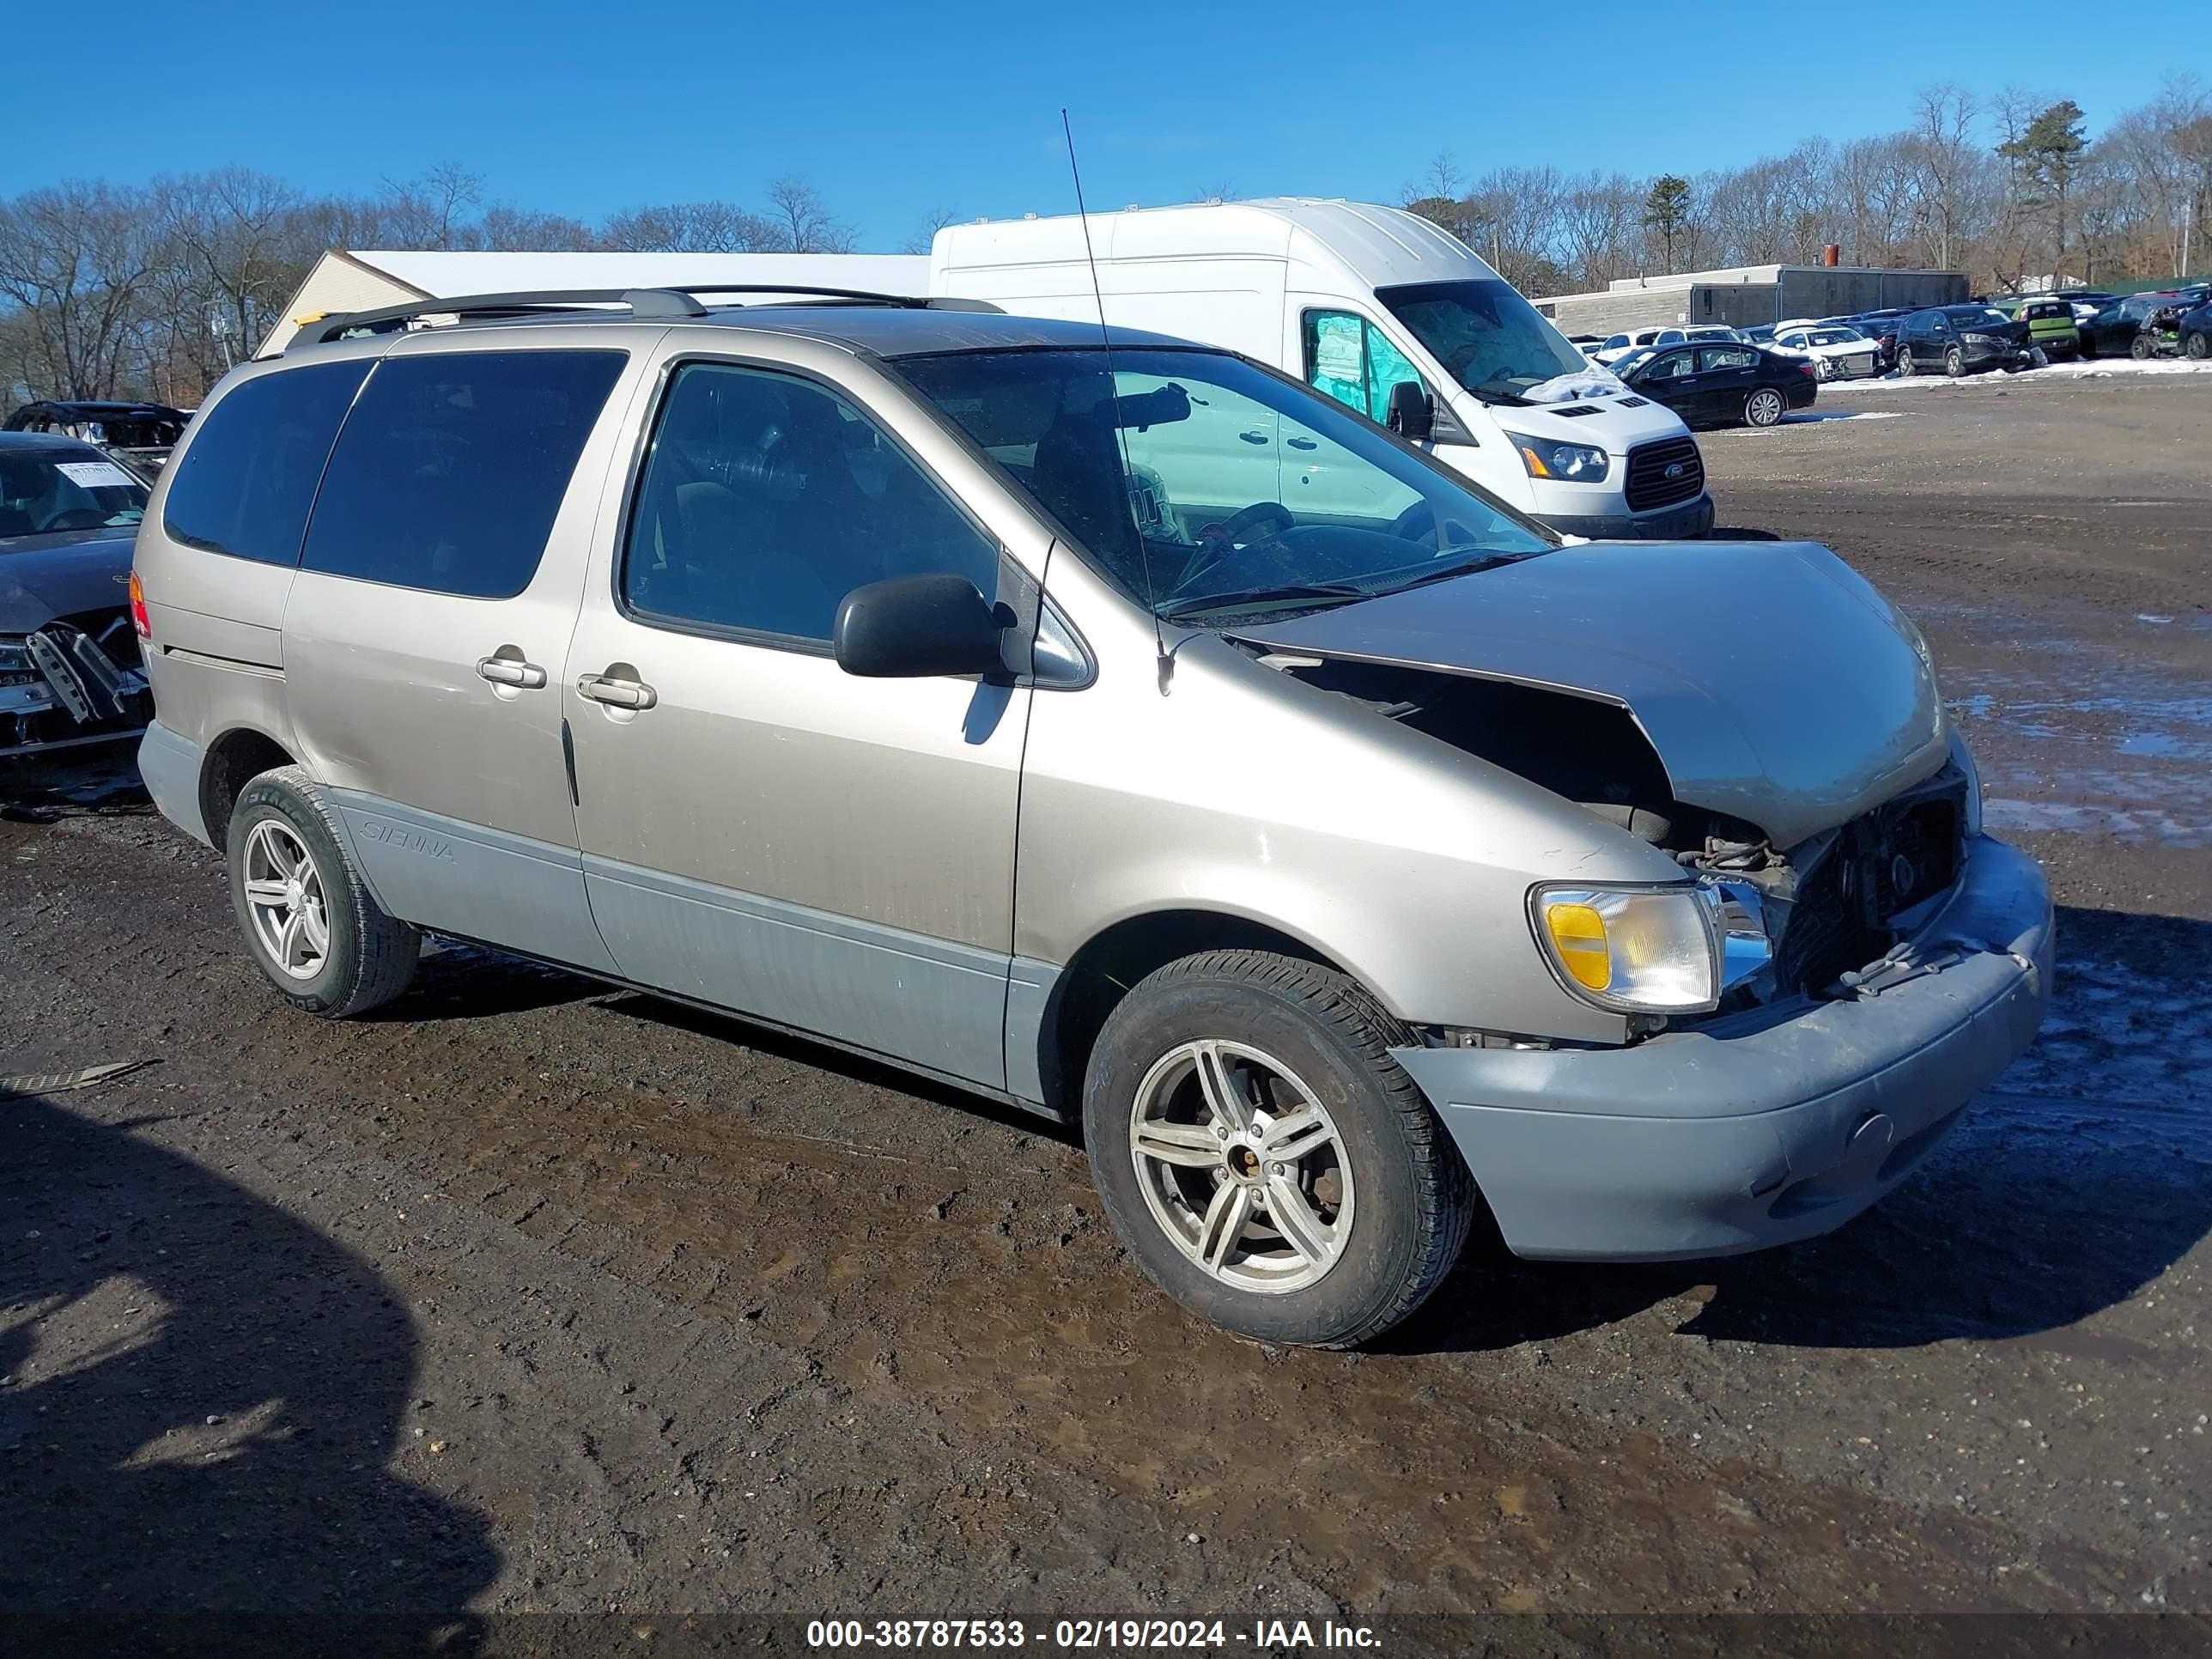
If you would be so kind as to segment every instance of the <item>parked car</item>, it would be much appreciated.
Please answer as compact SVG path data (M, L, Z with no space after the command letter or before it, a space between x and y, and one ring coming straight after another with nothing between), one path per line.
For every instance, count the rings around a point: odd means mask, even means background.
M2075 356L2080 351L2080 336L2073 308L2068 302L2054 298L2032 298L2013 301L1997 309L2027 326L2028 343L2054 358Z
M2212 356L2212 301L2197 306L2179 318L2177 331L2181 354L2191 359L2202 361Z
M134 735L144 728L150 709L129 605L132 545L149 496L145 483L102 451L74 439L42 434L0 431L0 759Z
M1741 424L1757 428L1775 427L1790 410L1810 407L1817 396L1816 373L1813 362L1745 344L1650 348L1615 362L1613 371L1632 392L1666 404L1691 426Z
M2196 308L2187 301L2177 296L2162 296L2168 301L2155 307L2144 315L2129 344L2130 357L2143 362L2159 356L2181 355L2185 348L2181 325L2185 316Z
M1734 327L1717 325L1686 325L1682 331L1686 339L1692 343L1745 343L1745 336Z
M1771 345L1777 331L1775 325L1759 325L1741 330L1745 343L1763 347Z
M8 416L4 430L53 433L96 445L148 477L162 466L190 417L187 412L163 404L137 402L40 400L19 407Z
M1819 380L1870 378L1882 372L1879 349L1873 342L1850 326L1835 325L1778 331L1771 349L1776 354L1809 360Z
M1901 322L1895 351L1897 373L1907 378L1923 371L1938 370L1954 378L1994 368L2014 373L2034 366L2035 356L2025 341L2025 327L1986 306L1966 305L1924 310L1912 313Z
M1139 1267L1199 1316L1264 1340L1345 1346L1379 1336L1443 1279L1479 1206L1522 1255L1623 1260L1735 1252L1829 1231L1895 1185L2033 1038L2050 989L2052 912L2035 862L1983 834L1976 776L1913 625L1832 553L1802 544L1570 544L1336 399L1230 352L1147 334L893 301L715 310L665 289L611 309L514 319L514 298L417 301L462 322L394 334L407 313L339 319L225 378L161 481L137 548L158 708L141 768L161 811L222 854L246 951L287 1003L325 1018L362 1013L404 989L428 929L777 1025L1083 1124L1104 1212ZM1255 468L1243 433L1267 425L1303 460ZM1335 505L1311 513L1305 479L1325 468Z
M1877 372L1886 374L1896 368L1896 341L1905 313L1873 313L1853 319L1851 324L1875 349Z
M2136 336L2148 319L2159 311L2188 308L2204 302L2209 292L2202 284L2185 288L2140 293L2113 301L2079 325L2081 356L2086 358L2130 355Z
M1608 366L1632 353L1653 347L1683 343L1689 337L1680 326L1644 328L1618 332L1607 337L1600 349L1591 355L1595 362Z

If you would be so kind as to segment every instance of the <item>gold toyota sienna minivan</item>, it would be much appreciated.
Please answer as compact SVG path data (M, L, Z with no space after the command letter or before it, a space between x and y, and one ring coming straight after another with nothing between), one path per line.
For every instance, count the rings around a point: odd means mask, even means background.
M157 706L141 764L162 811L224 854L242 937L270 984L301 1011L343 1018L401 994L427 933L465 939L798 1032L1081 1124L1105 1208L1139 1267L1193 1312L1254 1338L1341 1346L1372 1340L1415 1308L1449 1270L1479 1206L1521 1255L1645 1261L1736 1253L1832 1230L1899 1182L2034 1035L2051 983L2051 908L2037 865L1982 832L1978 782L1912 623L1826 550L1792 543L1563 543L1426 455L1427 403L1400 387L1389 429L1233 353L957 304L828 293L739 306L668 290L458 299L325 320L218 387L161 478L137 542L134 612Z

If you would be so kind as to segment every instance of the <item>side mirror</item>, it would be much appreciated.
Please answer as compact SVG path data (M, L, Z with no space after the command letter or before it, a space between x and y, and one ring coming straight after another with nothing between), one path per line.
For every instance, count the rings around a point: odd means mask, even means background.
M1391 387L1387 405L1387 423L1389 428L1411 442L1429 441L1435 425L1435 406L1422 386L1415 381L1401 381Z
M1005 672L1001 645L1005 626L998 610L966 579L949 573L900 577L866 585L848 593L838 608L832 633L836 663L848 673L865 678L935 678Z

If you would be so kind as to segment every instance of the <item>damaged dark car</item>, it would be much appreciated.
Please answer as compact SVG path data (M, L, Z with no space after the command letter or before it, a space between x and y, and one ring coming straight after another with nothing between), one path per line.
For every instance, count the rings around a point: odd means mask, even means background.
M144 730L151 707L132 617L130 589L133 543L148 501L148 488L137 475L88 443L44 434L0 432L0 759L128 737Z

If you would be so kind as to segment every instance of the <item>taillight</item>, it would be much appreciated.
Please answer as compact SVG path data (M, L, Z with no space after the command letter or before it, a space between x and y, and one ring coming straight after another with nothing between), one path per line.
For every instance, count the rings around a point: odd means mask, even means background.
M149 615L145 603L140 578L134 568L131 574L128 586L129 607L133 629L140 640L150 641L152 635Z
M1801 374L1809 377L1817 377L1817 368L1814 362L1805 362L1796 365Z

